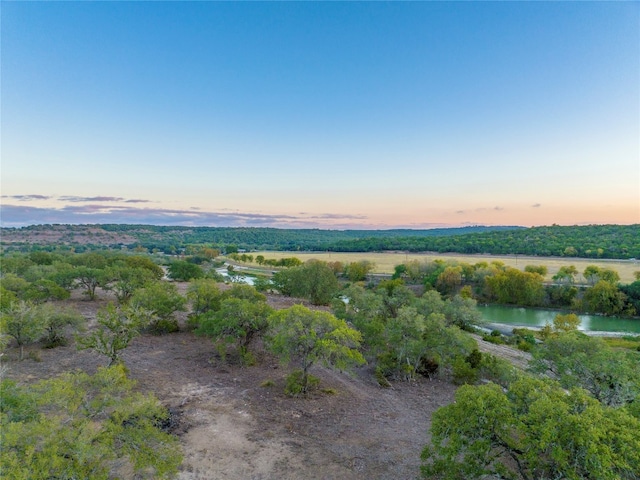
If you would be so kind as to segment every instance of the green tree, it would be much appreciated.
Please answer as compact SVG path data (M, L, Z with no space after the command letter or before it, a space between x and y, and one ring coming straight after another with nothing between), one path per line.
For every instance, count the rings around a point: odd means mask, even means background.
M447 266L438 276L436 282L436 289L444 295L451 295L455 294L461 285L463 280L462 273L463 271L461 266Z
M315 305L328 305L339 289L339 284L337 279L330 266L325 262L313 259L308 261L303 265L278 272L273 277L273 281L274 287L284 295L308 299Z
M98 287L106 287L111 280L111 278L105 269L95 268L82 265L74 268L74 278L76 279L77 285L83 288L84 290L83 294L87 296L91 300L96 300L96 291Z
M454 297L446 301L444 311L448 324L455 325L461 329L468 330L475 326L483 325L484 321L482 315L478 309L476 299L462 297L461 295L455 295Z
M226 290L222 293L222 299L232 298L241 299L249 301L253 303L260 302L265 302L267 298L265 295L257 291L257 289L250 285L242 284L235 284L230 288Z
M547 266L543 265L526 265L524 271L527 272L532 273L536 273L544 277L548 274L548 270Z
M101 368L93 377L83 373L66 374L25 388L5 379L1 384L0 425L3 435L3 447L0 451L0 470L6 480L88 479L105 480L116 477L115 465L124 461L131 466L137 478L173 478L182 460L182 453L177 439L157 427L168 418L168 411L151 395L143 395L134 391L134 383L126 377L124 367Z
M367 260L364 260L356 262L351 262L344 267L344 274L349 280L353 282L362 281L366 280L367 276L375 267L375 263Z
M640 468L640 421L625 410L607 407L592 399L582 389L573 389L567 392L555 383L523 377L511 384L505 393L499 385L463 386L458 389L454 403L437 410L432 417L431 442L422 452L422 477L428 479L460 479L493 477L502 478L521 478L528 480L547 478L590 479L596 480L635 479Z
M604 268L606 269L601 269L599 276L601 280L605 281L612 284L617 284L620 280L620 278L619 273L611 269L608 269Z
M589 284L593 286L600 278L600 267L593 265L589 265L583 270L583 275Z
M219 288L218 283L212 279L197 279L191 281L187 291L187 298L191 303L192 313L197 316L212 311L217 311L220 307L221 297L222 293Z
M342 292L341 298L335 298L332 304L334 313L337 317L347 321L352 324L362 333L364 341L363 347L366 349L368 355L374 358L380 350L384 350L386 342L383 336L385 322L384 313L384 309L381 296L356 284L352 284Z
M2 286L4 290L12 292L16 297L22 300L25 300L26 293L30 286L29 282L23 278L15 274L11 273L8 273L3 275L0 279L0 286Z
M39 303L51 300L64 300L70 298L70 292L56 284L54 281L46 279L40 279L31 283L25 292L23 298L28 301Z
M12 304L18 302L18 298L15 293L6 289L0 284L0 312L8 310Z
M362 354L357 350L361 342L361 333L348 326L346 322L337 318L329 313L321 311L313 311L301 305L295 305L289 308L275 312L269 318L268 342L272 351L278 355L281 359L288 362L295 356L299 360L302 370L301 385L301 393L306 394L308 390L308 372L310 367L318 362L344 369L352 365L365 364Z
M587 311L595 313L601 313L607 315L614 315L622 312L625 305L625 296L615 284L600 279L596 284L585 292L583 299L583 306Z
M541 304L544 298L543 277L537 273L523 272L517 269L508 267L504 270L500 270L492 276L486 277L485 281L490 294L498 303L528 306L537 306Z
M57 307L51 304L47 303L38 306L39 314L42 318L45 325L45 333L44 338L46 347L50 348L67 344L66 330L69 329L76 331L82 329L86 321L80 312L71 307Z
M559 283L564 283L573 284L575 281L575 277L578 273L578 270L572 265L568 266L564 266L560 267L558 271L552 278L555 281Z
M135 269L143 269L148 271L151 275L153 279L158 280L162 279L164 275L163 269L147 256L133 255L125 257L124 262L124 266Z
M121 362L120 355L122 350L126 348L154 318L152 312L139 307L127 305L119 307L111 304L97 311L97 329L84 337L76 337L77 344L79 350L91 349L109 358L109 367Z
M236 344L243 358L247 358L249 346L254 339L263 334L268 325L268 317L273 313L273 309L264 302L253 302L246 299L228 298L223 300L218 311L208 313L201 317L200 326L195 330L196 334L212 337L215 342L223 342L223 344Z
M416 298L414 293L409 288L405 286L403 281L399 279L394 280L385 280L379 283L375 291L380 297L382 301L383 311L382 313L384 318L395 318L398 314L400 309L405 306L411 306Z
M127 303L131 298L136 290L143 287L147 283L153 281L156 277L153 271L145 268L124 266L117 266L110 269L108 274L112 280L108 288L114 292L119 303Z
M36 342L42 338L46 329L46 322L37 306L23 301L19 301L11 304L8 309L0 313L0 331L4 334L14 338L19 348L19 360L23 360L24 354L24 346Z
M581 322L579 317L576 314L570 313L568 314L557 314L553 321L553 327L556 332L565 332L577 331L578 328Z
M455 326L447 326L444 315L437 313L432 313L427 317L419 314L415 308L405 306L400 309L397 316L388 319L384 325L384 336L386 344L386 350L378 358L378 368L385 377L398 377L405 380L411 380L419 373L430 375L437 373L448 373L456 358L468 356L477 346L475 341Z
M180 295L175 285L164 281L150 282L142 288L135 291L129 303L134 307L152 312L155 317L149 326L154 333L168 333L176 331L179 329L175 313L179 311L184 311L186 306L186 299Z
M176 281L189 281L193 279L198 279L204 277L204 272L201 267L193 263L179 260L171 262L168 269L168 277Z

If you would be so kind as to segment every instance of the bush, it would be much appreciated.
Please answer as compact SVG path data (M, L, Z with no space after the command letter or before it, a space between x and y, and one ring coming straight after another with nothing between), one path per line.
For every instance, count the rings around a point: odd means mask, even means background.
M474 368L468 363L464 357L458 356L453 362L452 366L453 370L453 377L454 383L459 385L464 384L474 384L478 381L479 375L478 370Z
M517 379L518 375L517 369L508 361L488 353L484 353L479 368L481 378L488 380L505 387Z
M478 349L474 349L467 357L466 360L471 366L473 368L477 368L481 365L483 355L482 354Z
M298 369L289 374L286 378L285 394L292 396L298 396L306 394L307 392L317 388L320 382L319 378L310 374L307 375L307 381L306 390L303 382L304 378L304 373L302 370Z
M160 335L177 332L179 329L178 321L174 318L160 318L150 323L148 328L149 332L155 335Z
M497 336L484 334L482 338L487 342L500 345L505 344L505 342L501 336Z
M391 387L391 384L387 379L384 374L382 370L378 365L375 370L375 377L379 386L384 387L382 388L387 388Z

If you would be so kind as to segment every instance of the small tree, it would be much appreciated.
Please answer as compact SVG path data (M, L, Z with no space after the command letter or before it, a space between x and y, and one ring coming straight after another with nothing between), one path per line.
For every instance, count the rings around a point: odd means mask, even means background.
M556 332L568 332L577 330L581 322L580 318L576 314L571 313L567 314L557 314L553 321L553 327Z
M131 298L130 303L133 307L139 308L153 313L155 318L148 326L156 333L170 333L178 330L178 323L174 315L177 311L184 311L186 304L186 299L180 295L175 285L167 282L160 281L149 283L143 288L137 290Z
M361 338L360 332L349 327L345 321L338 319L329 313L321 311L313 311L299 304L277 312L269 317L269 332L268 341L273 352L280 356L283 361L291 361L292 357L297 357L303 370L300 380L300 393L307 394L309 382L308 369L318 361L342 369L352 366L365 363L364 356L356 349L360 346Z
M69 327L73 330L78 330L82 328L85 322L85 318L76 310L72 308L57 308L50 304L44 304L39 306L40 314L42 315L45 325L45 347L52 348L57 346L66 345L68 341L64 331Z
M100 268L93 268L82 265L74 269L74 275L78 285L84 288L84 294L91 300L96 300L96 289L99 287L104 287L109 283L111 279L106 271Z
M168 269L168 277L176 281L187 281L204 277L204 270L199 266L190 262L179 260L171 262Z
M237 344L243 359L247 359L249 354L248 348L254 338L262 334L266 329L268 324L267 320L273 309L264 302L253 302L249 300L236 298L230 298L223 300L218 311L205 314L201 320L199 328L196 330L196 334L209 336L216 342L220 341L224 344Z
M191 303L192 311L193 315L200 315L211 311L215 311L220 308L221 294L220 290L216 281L212 279L200 279L192 280L187 290L187 298Z
M0 322L1 332L15 339L19 348L19 360L23 360L23 354L24 346L36 342L43 337L46 329L46 322L37 306L23 301L12 303L6 311L0 314Z
M110 270L109 274L112 280L108 288L114 292L119 303L127 303L133 295L135 291L156 278L154 271L143 267L117 266Z
M98 328L87 337L77 337L78 350L92 349L109 358L109 367L120 362L120 352L129 346L131 341L140 334L141 330L154 319L152 312L139 307L132 306L116 307L112 303L98 311L97 316Z
M364 260L356 262L352 262L344 267L344 273L347 278L352 282L362 281L366 280L367 275L375 268L375 263L367 260Z

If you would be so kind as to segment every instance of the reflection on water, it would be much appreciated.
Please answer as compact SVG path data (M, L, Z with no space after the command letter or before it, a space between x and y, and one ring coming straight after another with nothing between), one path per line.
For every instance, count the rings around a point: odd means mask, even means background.
M485 321L516 326L542 327L547 323L552 323L555 316L559 313L567 313L550 310L516 307L492 306L478 306L481 312ZM631 319L616 317L608 317L592 315L582 315L577 315L582 320L578 330L589 331L617 332L640 333L640 319Z

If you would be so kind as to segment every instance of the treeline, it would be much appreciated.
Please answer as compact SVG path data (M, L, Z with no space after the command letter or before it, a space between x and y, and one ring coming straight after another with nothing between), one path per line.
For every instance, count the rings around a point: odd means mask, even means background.
M97 250L105 248L139 250L169 254L183 254L189 247L204 246L217 249L224 253L255 250L363 252L380 251L397 251L478 254L512 254L613 259L640 258L640 225L609 225L524 227L485 227L481 226L422 230L343 230L251 228L180 227L113 224L115 225L45 225L2 229L2 246L5 251L57 250L64 249L79 252Z
M20 228L1 228L3 247L7 250L29 251L34 248L53 250L60 247L68 248L72 246L75 252L108 248L144 249L169 254L183 253L189 246L206 245L226 253L231 253L240 250L313 251L329 249L335 242L372 238L377 238L443 236L456 236L476 232L508 230L522 227L493 227L477 226L420 230L397 229L393 230L331 230L309 229L244 228L162 226L108 224L104 225L37 225Z
M328 246L329 250L341 252L356 252L389 251L397 250L415 252L430 251L442 253L453 252L467 254L517 254L539 256L555 256L616 259L640 258L640 225L612 225L560 226L553 226L474 233L457 236L419 237L365 238L356 240L343 240Z

